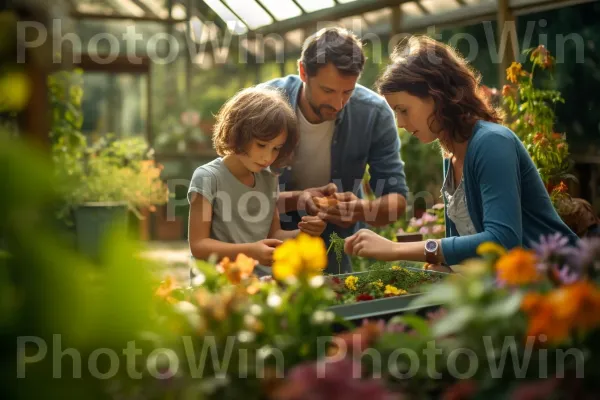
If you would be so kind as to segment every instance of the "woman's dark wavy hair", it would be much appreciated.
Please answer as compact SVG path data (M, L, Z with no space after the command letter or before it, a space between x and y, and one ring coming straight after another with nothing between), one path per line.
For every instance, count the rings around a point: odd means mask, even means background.
M449 137L439 141L445 150L449 139L458 142L468 141L471 135L473 126L478 119L497 123L502 121L501 112L490 105L480 87L481 75L469 67L468 62L449 46L425 36L412 36L398 45L391 57L391 61L377 81L376 87L380 94L386 94L405 91L414 96L421 98L431 97L434 102L434 112L430 118L429 125L434 133L445 132Z

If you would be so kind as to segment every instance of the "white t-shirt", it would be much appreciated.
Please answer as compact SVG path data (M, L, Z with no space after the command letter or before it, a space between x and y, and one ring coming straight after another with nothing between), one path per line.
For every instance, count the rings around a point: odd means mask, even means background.
M299 140L299 144L294 155L292 166L292 182L294 189L299 190L326 185L330 182L331 176L331 144L335 126L335 121L325 121L321 123L315 124L310 123L304 116L299 107L297 107L296 112L298 122Z

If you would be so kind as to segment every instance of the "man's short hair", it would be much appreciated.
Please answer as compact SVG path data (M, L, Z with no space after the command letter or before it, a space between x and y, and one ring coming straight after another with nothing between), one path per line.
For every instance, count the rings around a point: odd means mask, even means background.
M300 61L304 66L308 76L315 76L319 68L324 66L329 63L332 63L342 75L358 76L362 73L366 59L362 48L362 44L359 38L347 29L335 27L321 29L305 41L302 50Z

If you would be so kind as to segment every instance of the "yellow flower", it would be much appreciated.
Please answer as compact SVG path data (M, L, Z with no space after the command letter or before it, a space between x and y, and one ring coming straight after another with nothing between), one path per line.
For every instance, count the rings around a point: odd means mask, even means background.
M296 241L292 240L287 240L275 249L273 256L273 265L272 269L274 277L279 280L283 280L291 276L296 276L298 273L302 265L302 259Z
M345 284L347 288L354 291L357 289L356 284L358 282L358 278L355 276L351 275L345 279Z
M324 241L319 237L315 237L301 232L296 239L302 258L306 267L312 272L320 273L327 265L327 255Z
M376 286L374 287L382 288L384 285L381 279L378 280L370 283L372 284L370 285Z
M478 246L476 251L478 255L482 256L486 254L494 254L498 256L502 256L506 254L506 252L505 248L498 244L494 242L485 242L483 243L482 243Z
M327 265L327 256L325 246L323 240L318 237L314 237L300 232L296 239L287 240L275 249L273 257L273 274L276 279L283 280L292 276L298 276L311 277L320 274Z
M517 83L518 79L519 76L523 75L522 66L520 63L516 62L512 62L511 67L507 68L506 72L507 80L508 80L513 83Z
M390 285L386 285L384 293L386 295L396 296L405 294L407 293L405 290L396 288L395 286Z
M392 265L391 270L396 271L401 271L405 269L399 266L393 266Z
M515 248L498 260L495 266L496 267L498 279L510 285L521 285L536 282L540 277L540 275L536 268L537 260L536 256L532 251L519 248Z

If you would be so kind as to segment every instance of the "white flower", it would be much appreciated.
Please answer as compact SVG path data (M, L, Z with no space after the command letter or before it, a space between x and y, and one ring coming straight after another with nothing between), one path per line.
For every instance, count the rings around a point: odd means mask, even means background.
M196 287L202 285L206 280L206 278L204 274L200 272L192 279L192 287Z
M252 332L244 330L239 332L238 333L237 337L240 342L245 343L251 342L254 341L256 335Z
M321 275L317 275L313 277L312 277L309 282L310 286L314 288L318 288L322 286L324 284L325 280L325 278Z
M331 311L318 310L313 313L313 314L311 318L312 323L316 324L320 324L332 322L335 318L335 314Z
M256 316L260 316L262 314L263 310L261 306L257 304L252 304L249 309L249 311L252 315Z
M185 314L192 313L196 313L197 311L197 307L191 303L186 301L181 301L175 304L175 309L180 312Z
M278 295L274 293L273 293L269 295L267 299L267 304L269 307L276 308L280 306L282 302L282 298Z

